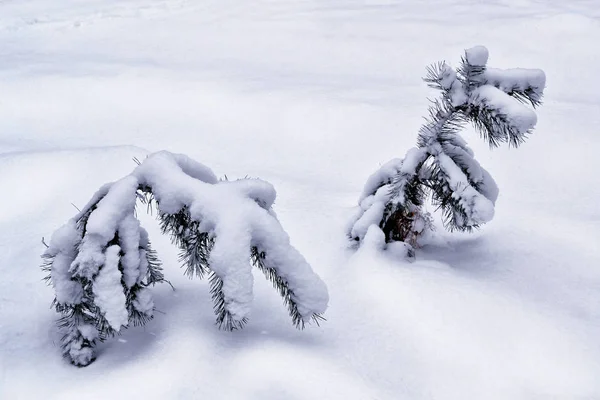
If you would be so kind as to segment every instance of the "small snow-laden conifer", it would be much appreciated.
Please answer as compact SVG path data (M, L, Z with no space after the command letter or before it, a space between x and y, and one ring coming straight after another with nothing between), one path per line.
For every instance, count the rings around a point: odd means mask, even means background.
M93 361L95 343L120 332L122 328L146 323L153 315L154 305L148 286L165 280L160 263L145 231L136 217L136 200L157 208L162 232L170 235L173 241L181 250L180 257L188 275L201 277L208 276L218 327L229 330L242 328L249 317L253 293L252 265L259 267L281 295L295 326L302 329L310 321L319 322L328 304L327 288L300 253L293 247L272 209L276 194L272 185L259 179L243 179L235 181L220 181L209 168L183 155L163 151L150 155L129 175L113 183L103 186L77 215L54 233L43 256L45 262L43 268L50 273L47 278L55 290L54 306L61 315L59 326L63 334L61 342L64 355L75 365L84 366Z
M538 69L495 69L487 67L488 51L482 45L466 50L460 66L455 70L444 62L430 66L424 79L429 86L441 91L441 97L432 102L426 122L420 129L416 147L409 150L403 159L395 159L385 164L368 179L359 200L357 212L350 225L349 236L358 243L362 242L370 226L374 225L383 231L387 243L404 241L407 257L414 257L414 249L427 232L433 229L431 216L423 208L425 201L430 197L434 206L441 210L445 227L451 230L470 231L491 220L494 215L494 207L498 194L498 188L489 173L475 160L473 152L459 133L467 123L471 122L492 148L504 143L518 147L532 131L537 121L536 113L527 104L534 108L540 105L545 85L545 73Z

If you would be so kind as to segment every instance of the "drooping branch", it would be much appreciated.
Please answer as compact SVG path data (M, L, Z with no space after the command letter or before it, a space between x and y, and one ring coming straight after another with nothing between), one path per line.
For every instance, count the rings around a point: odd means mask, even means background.
M210 238L209 233L199 231L200 222L192 220L188 208L184 207L178 212L174 214L160 213L159 217L161 230L163 234L169 234L173 243L180 249L179 259L185 267L185 274L191 278L195 277L202 278L210 272L209 263L209 259L210 251L214 243L214 239Z
M271 209L275 199L275 190L269 183L256 179L245 179L237 181L219 181L210 169L182 155L160 152L148 157L129 175L100 189L78 215L55 233L45 254L44 269L50 272L49 280L56 290L55 308L63 314L60 325L66 333L62 340L65 354L75 365L86 365L93 360L93 344L131 325L142 325L152 318L154 305L146 286L165 280L162 269L145 231L140 225L135 212L136 200L141 200L150 209L157 208L162 232L170 235L173 243L180 248L180 259L189 277L210 275L210 284L218 326L229 330L241 328L247 322L253 295L252 263L266 273L283 297L295 325L301 328L306 322L319 320L328 303L327 289L305 260L290 244L289 239ZM257 251L264 256L260 259L252 255Z
M283 299L284 303L288 309L289 314L292 319L293 324L300 329L304 329L306 321L300 309L294 292L287 281L279 274L275 265L269 265L270 260L267 256L265 252L261 251L256 247L252 247L251 253L253 265L260 269L268 279L272 282L273 286L279 293ZM318 325L318 324L325 319L319 314L315 314L313 313L310 318Z
M75 262L84 258L79 256L88 230L89 219L101 200L105 197L107 191L102 190L79 214L54 233L48 247L43 255L45 261L43 268L48 274L46 280L54 286L56 296L53 302L56 311L62 314L57 324L62 332L61 345L64 354L74 365L85 366L95 359L93 348L98 340L104 340L131 324L140 326L152 318L154 305L146 286L163 281L162 269L148 240L146 231L137 225L140 239L136 248L131 248L131 237L126 238L133 233L126 228L116 232L113 237L106 245L102 257L97 260L101 264L95 273L89 274L89 269L81 269L81 265ZM139 263L136 268L132 263L132 258ZM130 228L137 228L134 223Z
M528 102L535 108L542 104L543 91L545 87L545 73L539 69L531 69L517 68L504 70L493 68L486 68L484 75L485 83L495 87L523 102Z

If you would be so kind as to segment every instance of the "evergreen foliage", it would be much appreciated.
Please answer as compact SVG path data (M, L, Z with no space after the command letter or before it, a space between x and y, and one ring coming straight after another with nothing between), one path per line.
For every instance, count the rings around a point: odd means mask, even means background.
M428 197L442 214L444 225L449 230L470 231L491 220L494 214L494 206L498 193L497 186L489 174L474 158L474 154L459 133L470 122L492 149L504 143L518 148L532 131L537 121L536 115L525 103L535 108L540 105L545 85L545 74L542 70L520 69L499 70L486 67L489 52L485 47L477 46L466 51L456 71L443 61L428 67L424 81L431 87L441 92L441 97L431 102L426 122L419 130L416 148L410 149L403 159L395 159L384 165L368 179L359 201L359 210L350 227L349 236L358 243L363 240L369 227L374 224L384 232L386 242L402 241L414 247L424 233L432 229L432 219L423 206Z
M61 316L57 324L63 334L61 344L64 356L77 366L86 366L94 360L94 345L130 326L143 325L153 317L154 304L147 286L165 281L161 264L136 216L136 199L150 210L156 209L162 233L170 235L172 241L180 250L179 258L187 276L202 278L208 276L217 325L222 329L233 330L241 328L247 323L252 297L252 264L260 269L281 295L294 325L302 329L309 320L319 323L328 303L327 289L305 260L289 243L289 238L277 220L271 208L276 196L272 185L257 179L244 179L237 181L219 181L208 168L182 155L160 152L150 156L135 169L133 173L116 182L103 186L76 216L55 232L43 256L43 268L49 275L45 278L54 287L56 296L52 304Z

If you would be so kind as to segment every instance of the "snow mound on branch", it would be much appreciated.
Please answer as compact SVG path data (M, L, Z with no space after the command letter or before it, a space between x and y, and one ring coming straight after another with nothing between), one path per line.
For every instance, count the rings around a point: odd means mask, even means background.
M83 293L80 285L71 279L70 267L77 254L77 247L81 239L74 220L69 222L54 232L51 238L49 246L46 250L45 256L54 258L51 269L51 281L56 293L56 298L59 303L66 304L78 304Z
M325 311L328 301L327 287L314 272L304 258L290 245L289 238L277 220L269 211L276 197L276 192L272 185L259 179L217 182L197 163L183 155L173 155L165 151L153 154L134 171L133 175L138 179L139 183L151 187L161 212L173 214L185 207L189 209L192 219L201 221L206 233L215 234L215 242L211 252L209 261L211 269L222 279L225 306L235 320L241 320L250 315L253 280L250 262L250 249L254 246L265 252L279 275L284 278L296 297L301 315L307 321L314 315ZM206 182L185 174L182 164L196 172L205 171L201 178L208 178Z
M481 167L481 180L477 181L478 191L481 193L495 205L497 199L499 194L499 189L495 181L489 173L485 168Z
M489 57L489 53L487 48L483 46L479 45L466 50L465 55L466 61L470 64L474 66L485 66L487 62Z
M442 88L448 91L451 104L455 107L465 103L468 99L462 84L457 78L457 74L455 70L450 66L448 64L444 63L440 72L441 79L440 79L439 83Z
M472 96L471 103L477 106L483 107L493 114L505 116L509 125L520 133L525 133L534 127L537 122L537 116L535 112L517 100L507 94L503 91L491 85L483 85L472 91Z
M142 273L146 271L147 267L146 263L142 264L142 260L140 256L141 239L140 224L133 214L129 214L119 223L118 234L119 240L123 247L123 255L121 259L121 263L123 268L123 274L124 282L127 288L131 288L136 283L140 281L143 276Z
M149 315L153 314L154 308L154 304L151 293L148 289L142 289L137 291L135 300L133 301L133 305L136 310L144 314Z
M126 307L126 299L121 286L121 279L122 275L119 269L120 254L121 248L117 245L112 245L106 249L106 259L104 264L94 281L93 290L95 301L112 328L119 332L121 326L126 326L128 323L128 313Z
M399 158L395 158L384 164L367 179L362 192L359 198L359 204L355 218L351 220L348 229L351 237L362 241L365 237L370 226L379 224L383 217L385 207L391 195L390 191L392 182L402 169L404 160Z
M362 242L361 249L369 249L373 251L383 251L386 247L385 236L384 232L376 225L374 224L369 226Z
M369 196L373 195L381 186L392 183L393 178L400 172L403 164L403 159L399 158L394 158L383 165L367 179L362 192L359 198L359 203Z
M540 99L543 93L546 81L546 76L543 70L537 69L514 68L508 69L486 68L483 74L486 83L496 87L505 92L511 92L516 90L521 91L529 90L535 97L535 99Z
M353 224L350 231L351 237L361 240L366 236L369 228L373 225L378 225L382 219L386 205L388 202L391 194L390 191L391 189L390 184L385 184L378 189L376 193L362 200L359 205L360 215Z
M494 215L494 206L493 202L475 189L469 182L467 177L464 173L447 154L441 152L436 155L436 161L440 168L444 173L446 180L452 191L452 197L458 200L465 212L467 217L467 221L461 221L464 226L470 226L482 224L491 221Z
M396 185L404 186L413 177L417 174L417 169L425 159L427 155L426 149L418 148L410 148L404 159L393 159L383 165L367 179L362 193L359 198L359 205L356 213L347 230L353 240L363 241L368 233L368 231L374 224L377 228L382 220L387 206L394 195L394 200L404 205L405 203L404 194L401 189L396 193L391 190Z
M276 195L275 189L267 182L257 179L247 179L236 181L219 181L210 169L184 155L163 151L151 155L138 166L131 175L104 187L95 195L93 199L101 198L90 215L79 253L72 265L79 275L90 278L96 275L100 267L107 262L108 255L104 254L107 245L117 234L123 254L121 260L125 285L130 288L137 281L146 267L138 249L147 239L134 215L137 188L149 188L155 198L160 212L174 215L187 207L193 220L200 222L201 233L208 233L214 236L214 245L211 251L209 262L211 270L222 280L225 308L235 320L242 320L250 315L252 296L253 279L250 257L251 248L256 247L266 254L270 264L286 282L292 292L302 318L307 322L315 314L322 314L327 307L328 297L327 288L303 257L290 245L289 238L271 211ZM137 301L140 309L148 309L149 301L142 297Z

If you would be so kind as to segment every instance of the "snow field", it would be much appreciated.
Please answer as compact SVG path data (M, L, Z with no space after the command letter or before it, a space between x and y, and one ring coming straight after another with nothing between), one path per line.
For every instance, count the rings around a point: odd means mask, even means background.
M25 0L0 2L0 187L3 191L0 228L0 398L105 398L384 399L592 399L600 397L600 219L597 157L600 96L594 66L600 58L600 12L595 1L402 2L378 1L262 1L251 5L234 1L64 1ZM41 241L72 216L103 183L123 177L135 167L131 159L161 149L184 153L232 179L248 175L268 180L277 190L276 212L291 241L329 287L330 303L323 326L296 331L271 284L255 271L254 298L249 325L241 332L227 333L216 330L207 282L186 279L177 262L177 250L160 234L153 217L139 213L177 291L165 285L152 289L158 311L145 329L131 329L100 347L98 360L87 368L77 369L61 360L50 302L53 291L40 280ZM479 162L492 174L500 189L493 221L474 235L449 235L438 229L437 242L417 253L417 262L408 264L365 248L356 253L346 248L344 228L366 180L382 164L413 147L431 93L419 79L429 63L444 59L455 67L464 48L483 43L490 51L489 65L499 68L543 68L548 79L544 105L539 109L536 131L519 150L490 150L474 133L465 135Z

